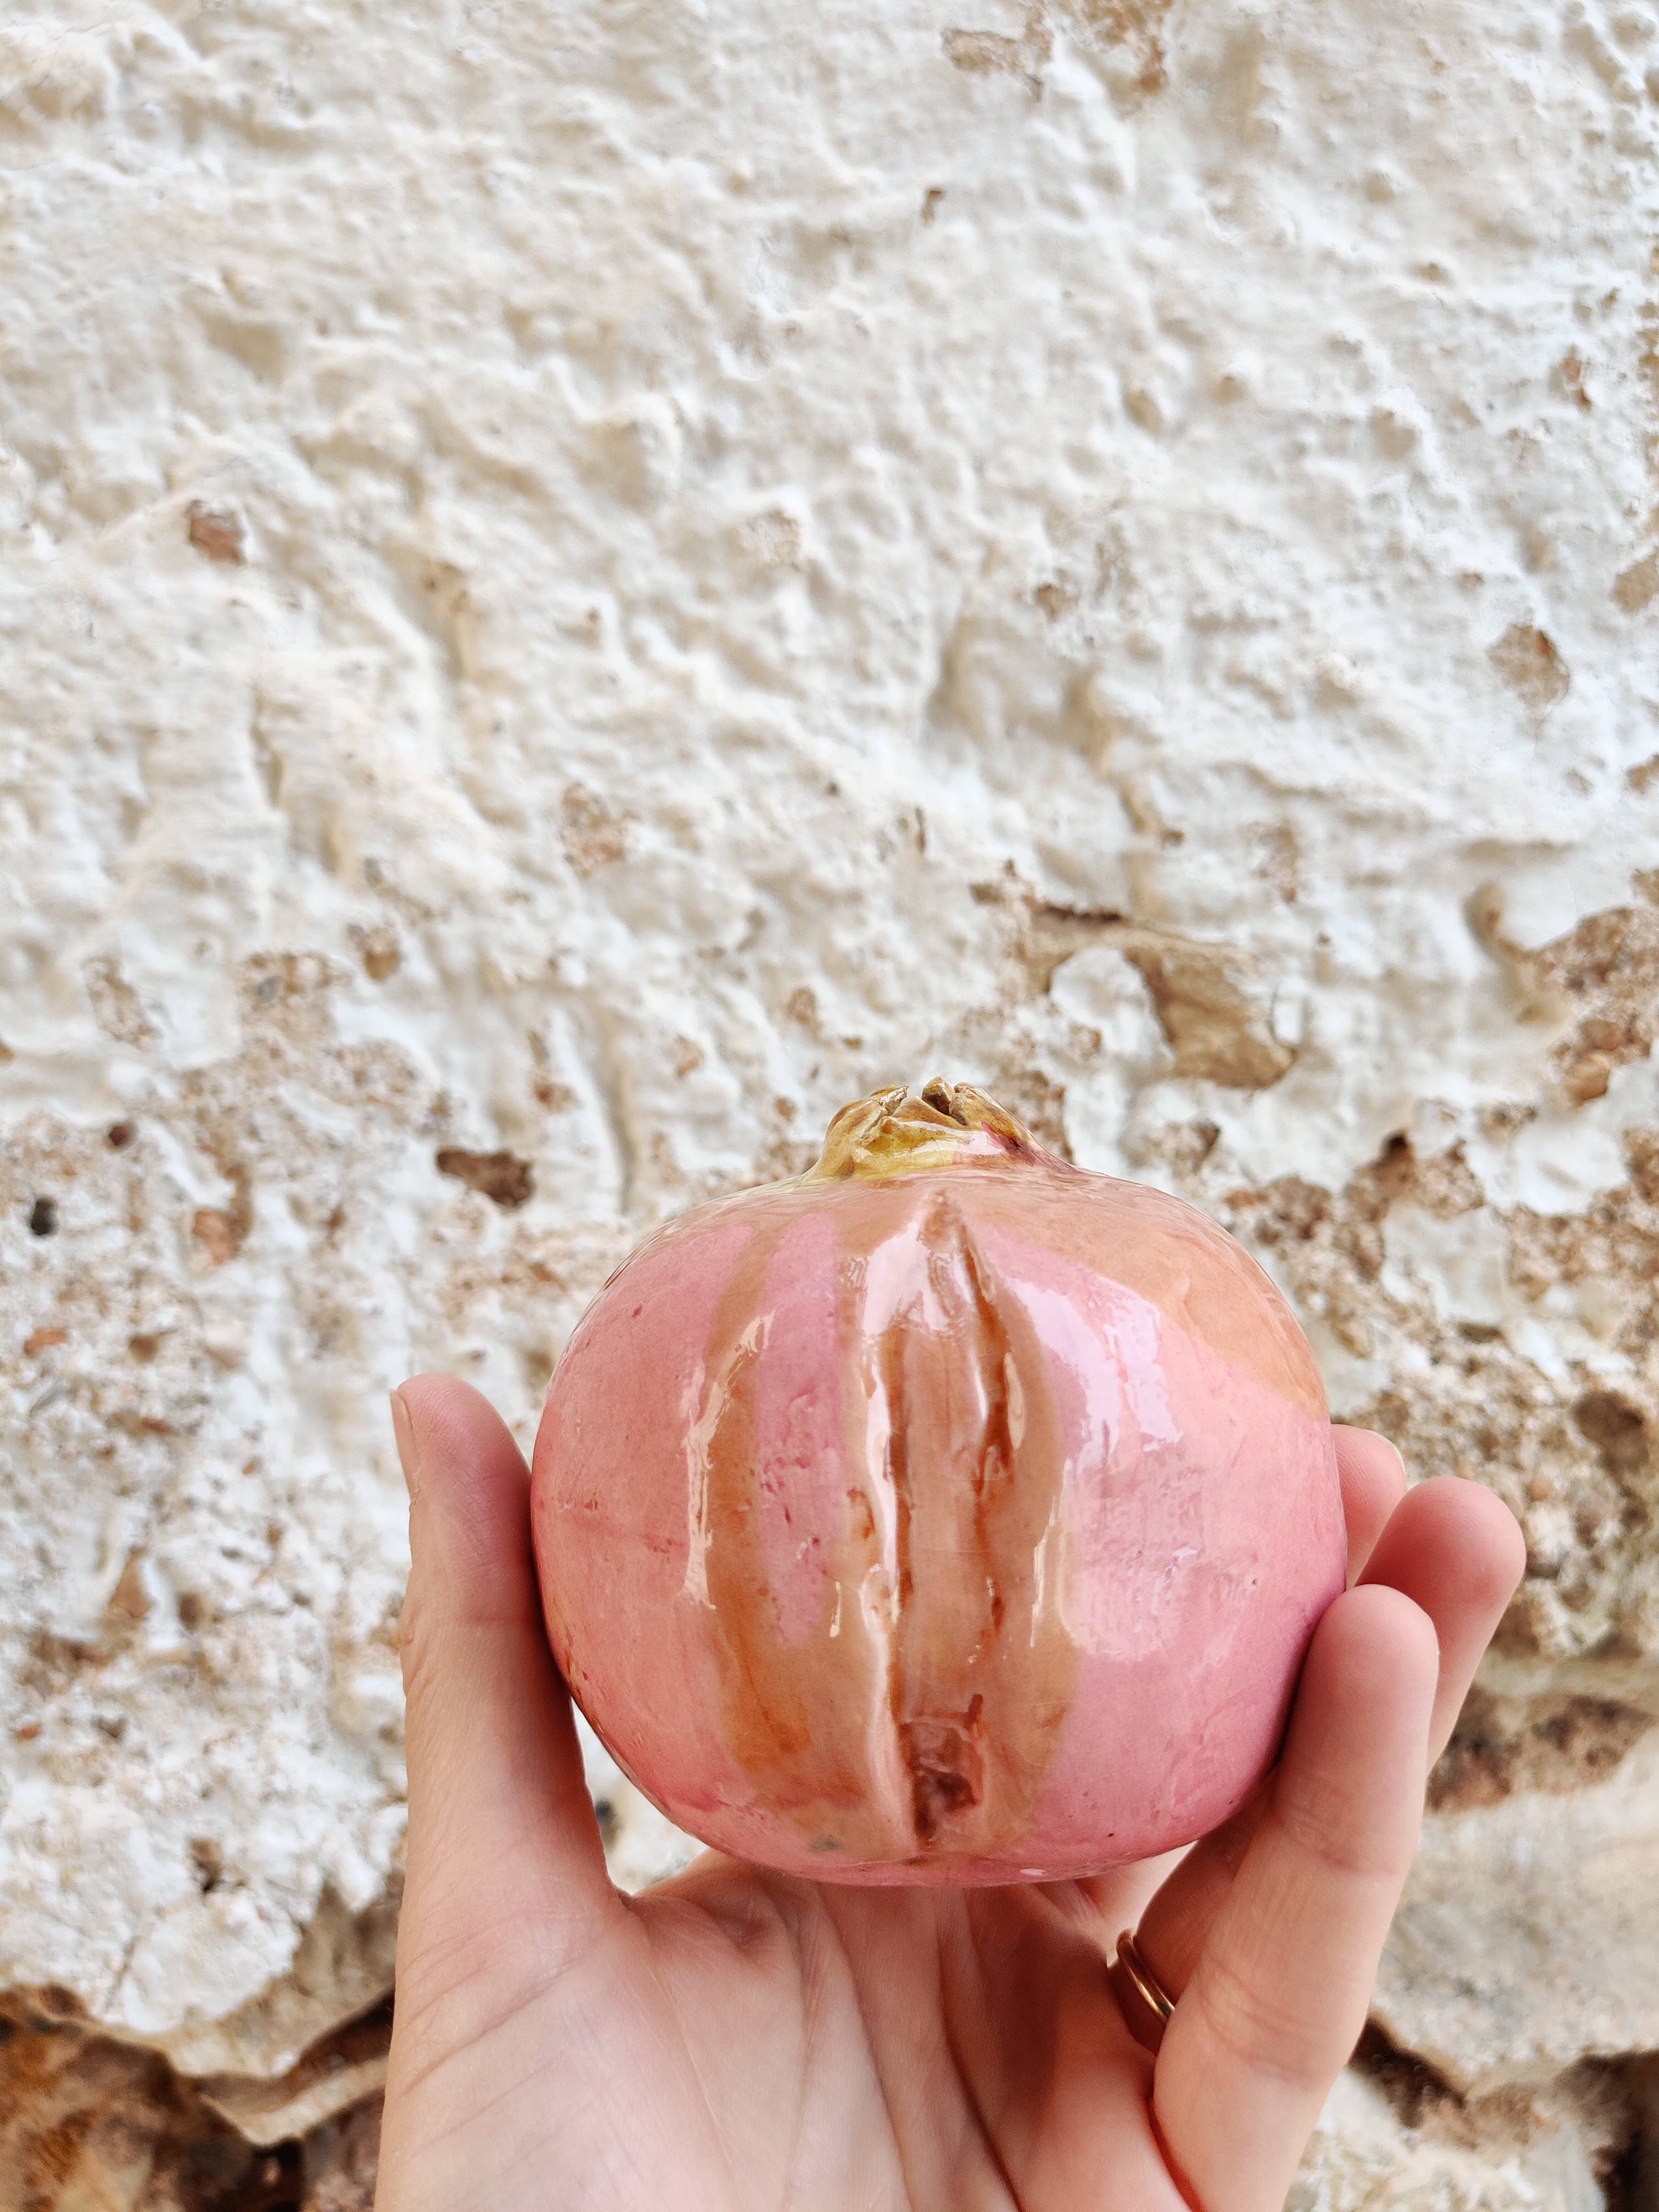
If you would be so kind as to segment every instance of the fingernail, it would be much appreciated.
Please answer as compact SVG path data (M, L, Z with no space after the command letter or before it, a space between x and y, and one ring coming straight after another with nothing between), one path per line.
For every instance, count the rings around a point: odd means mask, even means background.
M410 1414L399 1390L394 1389L390 1394L390 1407L395 1442L401 1467L411 1501L417 1492L419 1471L418 1455Z

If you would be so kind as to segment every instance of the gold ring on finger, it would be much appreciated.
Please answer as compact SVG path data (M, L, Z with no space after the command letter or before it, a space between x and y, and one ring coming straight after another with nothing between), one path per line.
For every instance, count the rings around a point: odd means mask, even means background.
M1108 1978L1131 2034L1142 2046L1156 2055L1176 2002L1143 1958L1133 1931L1126 1929L1118 1936L1115 1957L1108 1969Z

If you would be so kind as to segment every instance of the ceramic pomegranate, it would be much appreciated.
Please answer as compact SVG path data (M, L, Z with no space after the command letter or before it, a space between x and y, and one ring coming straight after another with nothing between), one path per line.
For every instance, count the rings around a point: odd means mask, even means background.
M1344 1530L1328 1408L1310 1350L1274 1285L1235 1242L1196 1210L1160 1191L1079 1170L1048 1153L982 1093L935 1081L917 1096L890 1089L842 1110L809 1174L699 1207L654 1233L612 1277L576 1328L552 1381L536 1448L532 1511L550 1640L573 1692L618 1764L672 1820L724 1850L804 1875L866 1883L988 1883L1091 1874L1192 1839L1234 1811L1274 1755L1297 1668L1316 1620L1344 1583Z

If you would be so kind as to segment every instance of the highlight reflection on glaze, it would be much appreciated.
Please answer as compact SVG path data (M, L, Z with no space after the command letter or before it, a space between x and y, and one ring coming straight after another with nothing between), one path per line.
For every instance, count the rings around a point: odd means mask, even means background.
M979 1881L1096 1870L1196 1834L1239 1802L1271 1753L1306 1636L1341 1582L1341 1522L1323 1396L1304 1340L1262 1272L1211 1222L1164 1194L1082 1173L1044 1153L1006 1112L967 1088L931 1085L919 1098L884 1092L840 1114L810 1176L701 1208L660 1231L614 1276L574 1333L552 1385L536 1455L534 1518L550 1634L572 1688L619 1762L674 1820L726 1848L779 1865L854 1880Z

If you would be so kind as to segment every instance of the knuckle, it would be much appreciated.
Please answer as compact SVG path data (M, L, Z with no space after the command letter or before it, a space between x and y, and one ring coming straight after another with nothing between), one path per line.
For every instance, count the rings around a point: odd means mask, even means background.
M433 1638L426 1609L412 1586L404 1605L399 1625L399 1658L406 1704L414 1707L424 1700L434 1673Z
M1410 1863L1409 1850L1402 1857L1384 1830L1357 1825L1347 1793L1334 1784L1306 1778L1296 1794L1274 1808L1274 1818L1281 1832L1297 1854L1313 1863L1320 1871L1346 1882L1376 1884L1402 1878Z
M1322 2039L1317 2043L1310 2036L1304 2009L1255 1985L1233 1966L1216 1959L1193 1987L1207 2028L1222 2050L1239 2064L1300 2090L1322 2090L1333 2069L1326 2063Z

